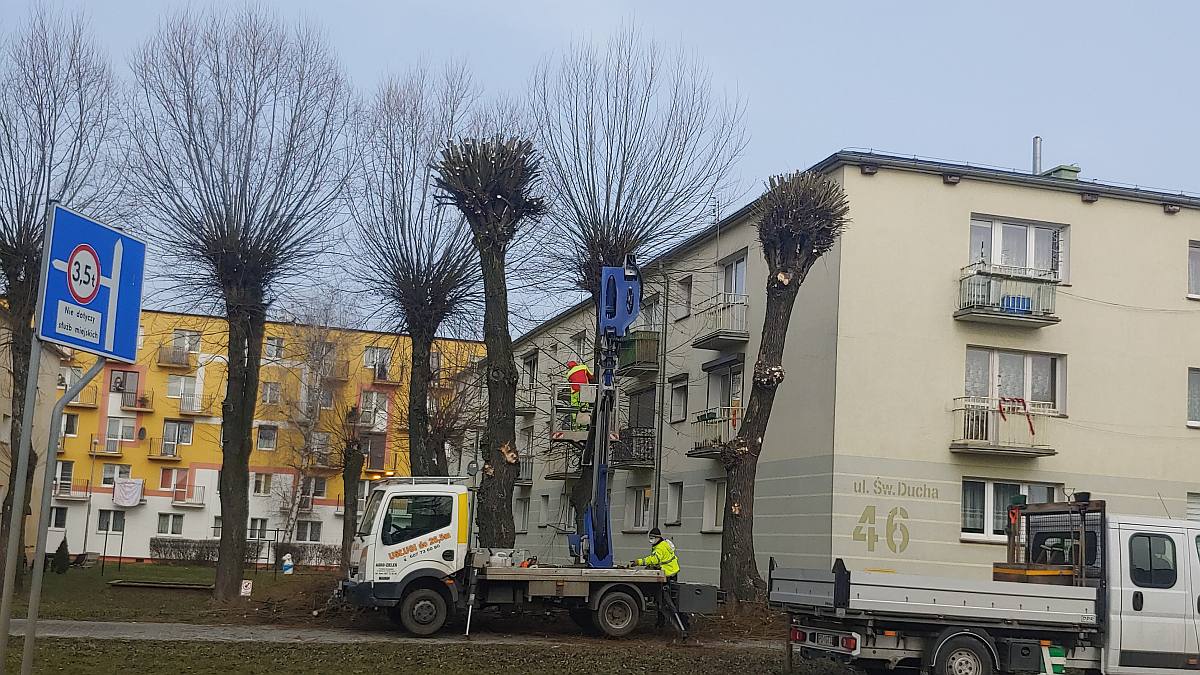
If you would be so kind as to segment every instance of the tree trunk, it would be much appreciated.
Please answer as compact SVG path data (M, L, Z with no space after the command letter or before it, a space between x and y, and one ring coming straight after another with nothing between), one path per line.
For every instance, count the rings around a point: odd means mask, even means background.
M757 466L777 388L784 378L782 360L790 318L802 277L784 285L778 282L779 276L772 271L768 279L763 327L757 359L754 367L750 397L736 438L722 449L720 459L727 472L726 498L722 538L722 552L720 568L721 587L739 601L761 601L765 593L765 584L756 565L753 534L754 497Z
M342 475L344 490L344 509L341 540L340 568L343 576L348 575L351 563L350 554L357 527L358 514L357 509L358 491L364 459L358 441L351 441L343 451L343 466Z
M515 525L512 510L512 500L514 485L519 473L519 454L516 448L515 429L515 399L518 376L509 329L507 288L504 253L485 249L480 255L485 296L484 335L487 357L488 416L484 436L484 461L481 481L477 497L477 524L479 532L479 545L486 547L511 548L515 543Z
M261 294L235 287L226 291L226 314L228 322L228 378L226 395L222 410L223 416L222 432L223 454L219 484L222 521L219 555L213 597L219 601L231 601L238 597L244 564L248 517L249 462L252 445L251 436L257 401L266 309Z
M39 455L31 449L27 473L23 478L17 475L17 454L20 444L23 416L26 404L25 393L31 358L32 325L39 273L36 266L27 265L20 275L10 274L7 281L9 290L8 298L10 323L11 388L11 423L9 443L9 467L7 485L0 516L0 579L8 562L3 554L7 549L10 534L10 519L13 508L20 508L22 514L29 514L33 483ZM16 587L23 586L25 568L24 527L26 515L21 518L22 524L18 532L18 566L16 572ZM25 495L22 505L14 504L15 488L20 480L25 480ZM46 471L54 471L54 463L49 461ZM38 447L36 440L31 437L33 449Z
M431 366L430 362L433 340L433 335L427 335L420 331L413 331L410 336L412 346L411 353L411 371L409 386L407 407L411 473L415 476L446 476L447 470L444 448L434 447L431 441L429 406L429 393L431 378Z

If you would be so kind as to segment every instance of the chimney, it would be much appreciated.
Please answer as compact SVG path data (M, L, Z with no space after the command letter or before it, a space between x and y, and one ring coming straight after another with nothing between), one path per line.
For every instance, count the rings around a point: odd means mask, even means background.
M1033 139L1032 172L1033 175L1041 175L1042 155L1042 138L1036 135Z

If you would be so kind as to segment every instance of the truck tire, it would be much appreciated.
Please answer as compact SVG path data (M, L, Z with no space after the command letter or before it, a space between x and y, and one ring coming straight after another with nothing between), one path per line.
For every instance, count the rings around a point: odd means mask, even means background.
M604 595L594 613L595 622L600 631L611 637L622 637L628 635L637 627L640 617L640 609L636 600L630 595L622 591L611 591Z
M933 671L935 675L993 675L992 657L986 646L977 639L965 636L957 636L941 645Z
M400 623L408 632L418 636L429 636L439 631L445 625L448 615L448 610L445 598L442 594L435 590L427 588L417 588L408 593L398 606L394 608L393 619L398 619Z

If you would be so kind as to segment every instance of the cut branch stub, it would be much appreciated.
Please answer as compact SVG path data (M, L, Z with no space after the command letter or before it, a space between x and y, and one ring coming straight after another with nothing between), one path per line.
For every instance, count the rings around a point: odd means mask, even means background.
M781 365L768 366L758 361L755 366L753 377L755 385L770 389L775 389L786 379L786 373L784 367Z

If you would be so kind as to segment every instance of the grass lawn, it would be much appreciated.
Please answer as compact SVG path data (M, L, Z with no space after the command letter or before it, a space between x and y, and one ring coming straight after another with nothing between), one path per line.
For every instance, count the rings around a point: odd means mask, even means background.
M215 568L146 564L124 564L119 571L115 564L107 564L102 572L100 565L87 569L72 568L65 574L45 573L40 617L50 619L202 623L301 621L311 617L311 610L324 604L334 586L333 573L281 575L276 578L270 571L246 571L244 578L254 580L253 594L249 602L241 601L229 607L213 604L209 591L191 590L171 590L111 587L108 582L113 580L172 581L212 584L215 576ZM26 588L18 600L14 616L25 616L27 592Z
M646 644L613 642L600 645L578 646L440 644L433 640L427 644L283 644L110 641L39 639L36 672L86 673L91 674L120 672L177 674L280 673L293 674L360 673L375 675L385 672L449 675L488 672L558 675L577 673L631 672L702 673L777 673L782 671L782 654L774 650L722 649L657 645L648 649ZM849 675L854 671L824 662L806 662L796 670L800 675ZM20 641L16 640L8 662L12 667L19 662Z

